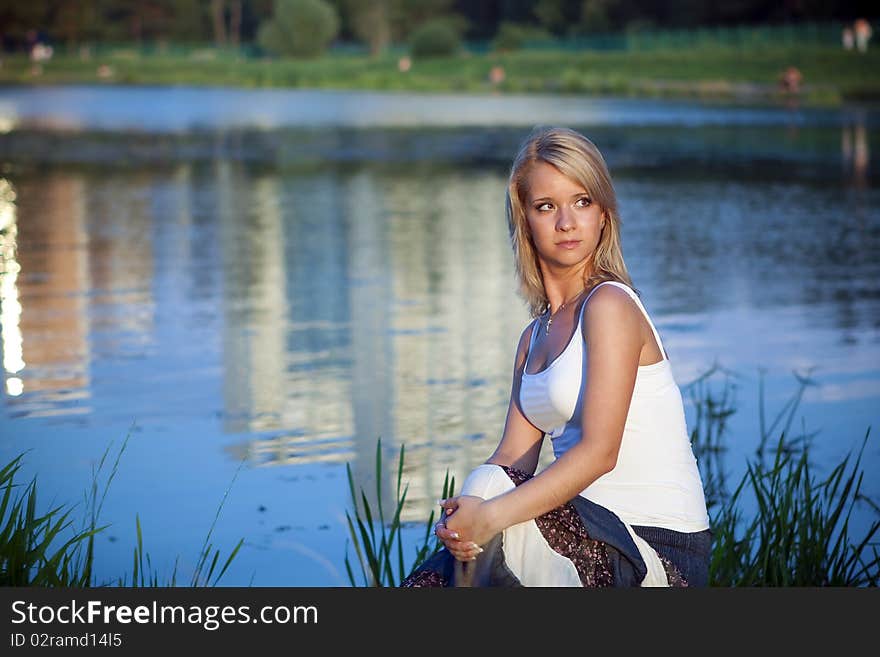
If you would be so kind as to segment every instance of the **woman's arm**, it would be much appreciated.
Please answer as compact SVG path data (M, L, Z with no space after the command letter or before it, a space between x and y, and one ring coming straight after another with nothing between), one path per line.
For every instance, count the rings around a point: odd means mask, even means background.
M515 357L509 405L501 440L493 453L485 463L510 466L531 474L536 470L543 441L544 433L529 422L523 414L519 404L521 377L527 358L534 323L530 323L521 335Z
M524 416L519 405L519 395L521 375L525 365L534 324L530 322L521 335L515 355L510 400L502 437L497 447L486 463L510 466L531 474L536 470L544 435L542 431L533 426ZM444 527L444 520L442 516L435 527L435 534L452 554L459 560L467 560L473 558L478 552L478 547L468 540L459 540L457 533ZM454 507L450 507L446 513L452 513Z
M612 286L604 286L588 300L590 312L584 314L583 332L587 353L587 375L583 383L582 439L562 456L536 476L507 493L484 502L478 498L456 497L456 512L447 519L448 528L459 533L463 540L481 543L507 527L539 516L565 503L615 466L632 395L643 341L638 308L625 292Z

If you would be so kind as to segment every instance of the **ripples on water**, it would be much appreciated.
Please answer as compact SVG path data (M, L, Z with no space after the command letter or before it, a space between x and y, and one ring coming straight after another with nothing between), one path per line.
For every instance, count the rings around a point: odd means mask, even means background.
M398 445L407 445L408 521L425 518L448 468L460 478L492 451L503 426L515 343L529 316L516 296L503 207L506 173L516 148L535 116L579 127L606 154L624 217L623 239L629 270L663 336L680 385L692 380L717 360L738 374L738 402L723 463L734 480L757 443L757 368L765 367L768 406L779 409L796 387L792 371L813 373L801 412L810 428L821 429L814 448L821 468L842 457L877 419L880 308L877 257L880 236L876 176L877 115L869 111L806 112L607 102L588 112L582 100L514 99L507 126L502 112L487 126L400 128L339 125L263 130L227 124L183 132L169 113L153 132L118 132L112 121L132 121L128 98L121 112L72 132L44 125L37 100L0 139L1 309L5 386L0 426L3 459L33 447L25 466L39 475L47 497L76 501L89 480L90 462L137 425L104 510L114 524L102 544L102 576L117 576L128 569L135 513L140 513L148 549L160 567L180 554L186 569L241 458L246 462L221 515L217 545L247 541L226 582L293 585L343 584L345 462L350 462L359 480L370 486L377 436L386 448L386 493L390 493ZM880 496L880 449L873 440L866 451L866 490ZM317 95L302 112L315 117L328 96ZM3 91L0 112L16 99Z

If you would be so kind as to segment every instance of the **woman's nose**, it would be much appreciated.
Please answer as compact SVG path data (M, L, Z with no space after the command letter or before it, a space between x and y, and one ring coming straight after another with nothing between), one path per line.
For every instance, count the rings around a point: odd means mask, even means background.
M570 209L563 206L559 209L557 217L557 229L562 230L568 230L574 226L574 222L572 213Z

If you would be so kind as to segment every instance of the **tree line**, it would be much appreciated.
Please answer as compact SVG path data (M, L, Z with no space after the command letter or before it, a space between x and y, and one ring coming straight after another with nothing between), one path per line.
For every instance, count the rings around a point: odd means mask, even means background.
M364 44L373 54L383 51L389 44L407 41L425 22L442 20L466 40L488 40L496 37L502 29L513 27L544 35L563 37L645 29L832 20L848 21L861 16L870 18L877 13L876 4L865 0L852 0L830 3L819 0L716 0L708 3L702 0L11 0L0 4L0 37L4 51L27 50L37 41L75 48L83 44L166 42L204 44L234 48L243 44L260 42L260 34L282 15L310 16L324 26L322 34L332 33L331 40Z

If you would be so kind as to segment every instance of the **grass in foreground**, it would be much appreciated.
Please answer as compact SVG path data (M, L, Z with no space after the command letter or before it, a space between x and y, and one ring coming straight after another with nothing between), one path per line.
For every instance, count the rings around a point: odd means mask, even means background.
M401 489L404 458L404 445L400 449L396 485L396 502L394 515L390 523L385 523L382 496L382 462L381 439L377 443L375 468L376 490L376 506L378 514L375 518L365 492L361 488L360 501L356 493L350 466L345 464L353 508L353 516L345 511L351 540L354 547L364 586L398 586L412 569L440 549L441 543L433 536L434 510L426 521L424 536L410 565L404 559L400 516L406 500L408 486ZM453 495L455 481L447 471L442 490L442 499ZM345 568L352 586L358 586L348 555L348 543L346 545ZM398 573L393 572L396 564Z
M877 586L880 581L880 555L875 538L880 527L880 521L874 521L863 536L853 539L849 530L854 506L862 497L861 489L864 473L860 468L861 457L869 434L868 429L863 445L850 466L851 454L835 467L826 479L818 479L812 474L807 448L799 454L786 450L784 436L779 440L774 461L768 466L761 460L749 463L747 473L730 499L713 518L714 543L710 571L712 584L722 586ZM756 499L759 511L753 518L744 518L738 504L747 492Z
M130 432L121 445L102 490L98 484L112 445L106 449L92 475L92 483L85 500L86 511L81 528L75 529L74 508L62 504L38 514L36 477L23 488L14 480L21 467L24 454L18 456L0 470L0 586L65 587L119 586L138 587L177 586L177 562L170 575L163 577L153 568L150 556L144 549L140 519L136 516L137 541L134 550L131 580L124 574L115 581L97 583L94 578L94 540L110 525L99 523L104 501L130 437ZM225 492L202 546L197 563L188 585L192 587L217 585L243 544L242 538L220 565L220 549L214 549L210 540L219 515L236 475Z

